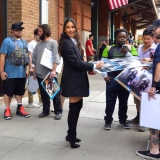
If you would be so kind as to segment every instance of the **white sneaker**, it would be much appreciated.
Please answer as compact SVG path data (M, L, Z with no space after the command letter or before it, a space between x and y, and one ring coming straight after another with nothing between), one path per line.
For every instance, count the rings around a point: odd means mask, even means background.
M41 107L44 105L42 104L44 103L40 102L37 104Z
M31 108L35 108L33 107L38 108L40 107L38 104L34 103L28 103L28 106L26 107Z

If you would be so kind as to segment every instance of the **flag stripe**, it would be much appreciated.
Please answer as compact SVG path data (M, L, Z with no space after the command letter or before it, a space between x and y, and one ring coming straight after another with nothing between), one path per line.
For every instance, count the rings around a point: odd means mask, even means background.
M128 4L128 0L108 0L108 3L110 10L114 9L119 8L127 4Z

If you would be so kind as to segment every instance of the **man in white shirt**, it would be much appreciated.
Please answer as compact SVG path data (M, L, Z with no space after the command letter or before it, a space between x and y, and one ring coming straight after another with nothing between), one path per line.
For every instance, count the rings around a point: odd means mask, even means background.
M38 42L40 41L38 33L38 29L35 29L34 32L34 38L30 43L29 41L28 47L29 55L31 60L30 63L30 68L33 68L34 66L32 63L32 59L34 51L35 48ZM42 106L43 105L42 102L41 98L40 89L38 89L39 103L40 104L33 103L34 99L33 100L33 95L28 89L28 107L31 108L35 107L38 108ZM32 75L33 71L32 69L28 72ZM30 74L29 75L30 77Z

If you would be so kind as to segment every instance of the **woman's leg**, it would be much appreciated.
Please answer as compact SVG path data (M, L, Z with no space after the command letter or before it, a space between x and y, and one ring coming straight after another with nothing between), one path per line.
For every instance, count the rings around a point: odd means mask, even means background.
M70 97L69 100L69 106L68 121L68 137L67 135L66 140L68 140L70 142L71 146L71 148L78 148L80 145L75 144L76 138L76 131L78 119L81 107L80 104L81 106L82 101L82 97Z

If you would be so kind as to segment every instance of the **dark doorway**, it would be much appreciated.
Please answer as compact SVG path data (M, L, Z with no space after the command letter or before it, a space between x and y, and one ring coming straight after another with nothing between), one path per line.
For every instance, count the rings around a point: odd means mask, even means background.
M6 36L6 29L5 31L6 25L6 0L0 0L0 47L1 45L3 40ZM2 81L0 78L0 96L2 96Z
M98 49L98 0L92 0L91 5L92 9L91 7L91 31L94 36L93 45L96 50Z

